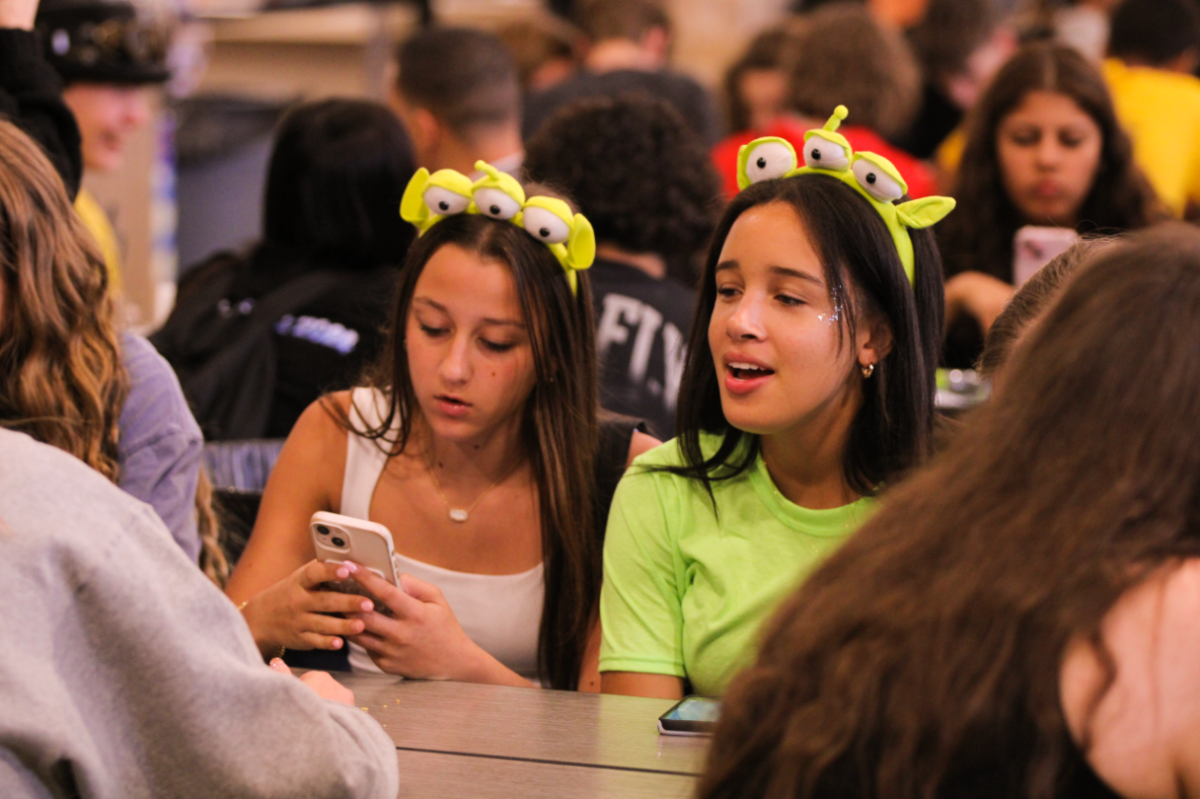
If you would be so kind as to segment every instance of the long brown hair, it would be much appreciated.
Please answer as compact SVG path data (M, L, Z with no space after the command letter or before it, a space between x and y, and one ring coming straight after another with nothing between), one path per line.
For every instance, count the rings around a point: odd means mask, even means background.
M947 276L970 270L983 272L1012 283L1013 236L1025 222L1004 188L997 150L997 132L1002 121L1034 90L1060 93L1072 99L1099 127L1102 139L1100 161L1092 186L1079 211L1079 232L1105 231L1114 232L1145 227L1165 215L1152 188L1134 162L1132 144L1117 119L1110 94L1099 71L1075 50L1062 45L1041 43L1025 46L999 71L968 118L968 137L952 192L958 203L957 208L937 230Z
M121 362L112 301L107 290L107 271L93 239L71 207L60 178L38 146L11 123L0 121L0 287L0 418L6 426L26 432L38 440L68 452L116 483L118 475L118 418L128 390L128 377Z
M891 493L885 507L791 597L768 627L758 661L731 686L699 797L783 797L862 796L912 799L949 796L1049 798L1083 773L1060 707L1058 679L1065 648L1075 639L1092 643L1113 678L1112 659L1100 641L1100 622L1122 593L1165 564L1200 555L1200 283L1200 232L1179 225L1139 234L1100 253L1078 273L1013 358L1004 390L968 424L959 440L931 466Z
M536 373L536 385L525 406L521 437L538 486L545 579L545 597L539 634L538 659L540 676L553 688L575 690L600 588L601 572L600 537L593 524L593 470L598 432L597 374L591 290L586 273L578 273L578 294L572 293L561 266L547 247L513 224L476 214L462 214L439 221L413 245L403 269L391 328L383 354L366 382L389 397L388 411L379 426L364 433L395 455L408 445L419 410L410 375L404 339L407 319L418 279L429 259L441 248L451 244L507 266L513 275L524 321L529 333ZM325 407L352 433L360 434L334 404L327 402Z

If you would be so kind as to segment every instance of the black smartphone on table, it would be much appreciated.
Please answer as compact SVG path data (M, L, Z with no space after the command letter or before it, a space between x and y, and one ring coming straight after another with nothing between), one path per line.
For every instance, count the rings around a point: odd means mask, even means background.
M712 734L720 714L721 704L719 700L700 696L688 696L673 706L660 717L657 722L659 733L663 735L688 736L703 736Z

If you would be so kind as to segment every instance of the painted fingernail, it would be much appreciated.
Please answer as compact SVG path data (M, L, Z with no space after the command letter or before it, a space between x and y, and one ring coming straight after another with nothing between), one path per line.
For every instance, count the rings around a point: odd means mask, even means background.
M335 638L332 643L332 648L336 650L341 648L343 644L342 638Z
M336 576L343 579L348 577L350 573L349 569L343 568L339 568L337 572L336 571Z
M357 566L353 563L348 561L344 563L345 568L351 573L357 572Z
M373 608L373 604L370 600L366 600L362 602L361 607L363 611L371 611Z

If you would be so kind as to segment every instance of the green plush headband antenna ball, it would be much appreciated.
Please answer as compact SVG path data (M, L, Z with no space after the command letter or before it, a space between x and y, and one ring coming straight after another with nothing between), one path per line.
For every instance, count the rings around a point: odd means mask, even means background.
M513 223L547 246L565 270L573 295L578 291L577 272L590 268L595 258L596 242L593 227L583 215L574 213L565 201L553 197L537 196L526 198L523 187L515 178L482 161L476 161L475 168L484 175L474 182L455 170L443 169L431 174L424 168L418 169L406 188L400 207L400 217L416 226L420 236L445 217L465 213L480 214Z
M955 200L949 197L933 196L896 204L907 192L907 185L897 169L888 159L871 152L855 153L845 137L836 132L848 114L846 107L839 105L823 128L805 132L804 166L800 166L798 157L791 143L779 137L763 137L741 146L738 158L738 185L740 190L760 181L806 174L822 174L837 178L863 196L879 214L889 229L910 284L914 282L914 252L908 228L929 228L955 209Z

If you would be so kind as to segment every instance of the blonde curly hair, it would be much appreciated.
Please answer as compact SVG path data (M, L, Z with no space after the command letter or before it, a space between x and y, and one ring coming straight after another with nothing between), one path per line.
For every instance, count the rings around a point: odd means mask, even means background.
M58 174L38 146L12 123L0 121L0 378L0 418L7 425L68 452L113 481L118 480L118 417L128 392L128 376L122 364L107 271L95 242L73 209Z
M60 177L39 147L12 123L0 119L0 424L70 453L114 483L119 480L118 420L129 391L129 377L122 363L115 304L108 290L108 273L95 242L72 207ZM228 574L228 565L219 545L220 529L211 506L211 486L202 475L196 501L202 548L200 567L219 586Z

